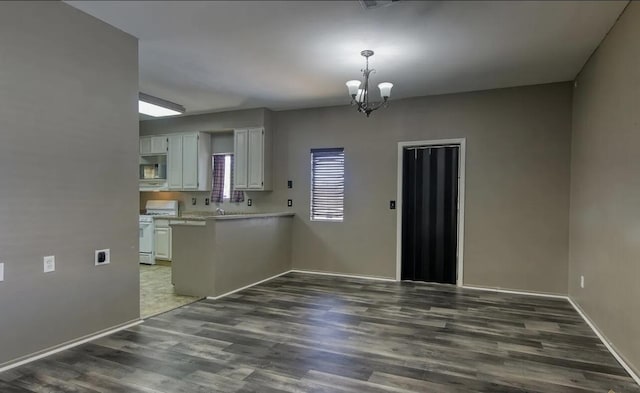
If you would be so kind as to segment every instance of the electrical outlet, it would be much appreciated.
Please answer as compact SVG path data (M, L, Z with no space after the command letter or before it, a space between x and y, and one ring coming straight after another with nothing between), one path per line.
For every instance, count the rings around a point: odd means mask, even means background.
M4 263L0 263L0 282L4 281Z
M580 280L580 284L581 288L584 288L584 276L581 276Z
M210 200L209 198L205 198L205 205L210 205Z
M292 199L288 199L287 204L288 207L292 207L293 206L293 202Z
M43 259L44 268L44 272L46 273L55 271L55 256L45 256Z
M98 266L108 264L110 263L110 249L105 249L101 250L96 250L95 253L95 265Z
M252 206L252 199L247 199L247 206Z

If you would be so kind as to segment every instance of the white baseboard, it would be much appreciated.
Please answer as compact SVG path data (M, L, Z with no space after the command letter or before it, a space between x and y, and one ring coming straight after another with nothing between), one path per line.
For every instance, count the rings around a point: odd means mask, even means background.
M210 300L217 300L230 295L249 288L258 285L276 278L289 273L296 273L311 274L331 276L336 276L350 278L354 278L372 280L392 282L396 282L397 281L394 279L368 276L358 275L352 275L335 273L314 271L301 270L297 269L293 269L275 275L251 284L242 287L225 293L221 295L217 296L207 296L206 298Z
M210 300L217 300L235 293L249 288L263 283L271 280L286 274L292 272L292 270L288 270L288 271L283 272L267 278L240 288L230 291L218 296L207 296L206 298Z
M616 351L592 321L587 316L579 306L568 296L540 293L469 286L465 286L462 288L495 292L561 299L567 300L592 330L618 362L627 372L632 377L636 383L640 385L640 378L635 372ZM143 320L135 320L135 321L94 333L33 355L30 355L20 360L0 365L0 373L11 369L49 356L54 354L115 333L143 323ZM292 272L330 276L365 279L379 281L398 282L394 279L366 276L302 270L296 269L283 272L262 280L215 297L207 297L207 299L216 300Z
M522 291L506 289L495 288L475 286L463 285L462 288L469 289L485 291L494 292L513 294L533 296L549 298L561 299L566 300L568 299L566 295L553 294L549 293L537 292Z
M640 386L640 377L636 373L617 352L613 346L600 331L576 302L575 302L569 297L566 298L573 307L594 332L609 351L620 364L635 381Z
M327 272L306 270L294 269L289 271L295 273L300 273L320 275L341 277L350 278L363 279L380 281L391 282L397 282L397 280L392 278L377 277L373 276L359 275L346 274L338 273Z
M640 385L640 378L624 359L621 357L613 346L599 330L577 303L572 300L569 296L552 294L500 289L483 287L463 286L463 288L504 293L524 295L534 296L558 299L562 299L568 301L585 322L592 330L612 355L638 385Z
M19 360L10 362L0 366L0 373L20 366L52 355L72 348L86 343L129 328L137 325L143 323L143 320L134 320L136 321L124 323L125 324L103 330L84 336L78 339L67 342L31 355L24 357Z

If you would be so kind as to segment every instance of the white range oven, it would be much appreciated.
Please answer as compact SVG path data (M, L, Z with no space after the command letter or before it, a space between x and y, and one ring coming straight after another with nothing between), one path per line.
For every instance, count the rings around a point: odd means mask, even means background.
M139 215L139 263L152 265L155 264L155 233L154 216L173 217L179 216L179 206L178 201L172 200L148 200L145 207L146 214Z

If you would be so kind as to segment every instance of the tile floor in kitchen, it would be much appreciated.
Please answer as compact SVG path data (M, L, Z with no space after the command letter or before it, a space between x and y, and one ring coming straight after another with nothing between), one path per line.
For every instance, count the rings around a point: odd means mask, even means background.
M201 299L197 297L177 295L171 282L171 269L170 265L163 264L151 265L146 265L140 264L140 301L141 317L145 318L165 312L193 302Z

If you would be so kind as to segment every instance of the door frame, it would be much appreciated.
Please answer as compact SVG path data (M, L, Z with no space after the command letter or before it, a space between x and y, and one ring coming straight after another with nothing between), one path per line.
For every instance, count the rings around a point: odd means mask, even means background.
M458 210L459 214L458 223L457 254L457 278L456 285L460 287L463 286L463 268L464 246L464 218L465 196L465 169L466 147L466 138L454 138L452 139L426 140L424 141L410 141L398 142L398 157L396 213L397 217L396 262L396 281L401 281L402 245L402 218L403 206L402 202L403 198L403 151L405 147L425 146L458 145L460 150L458 168L460 179L458 189Z

